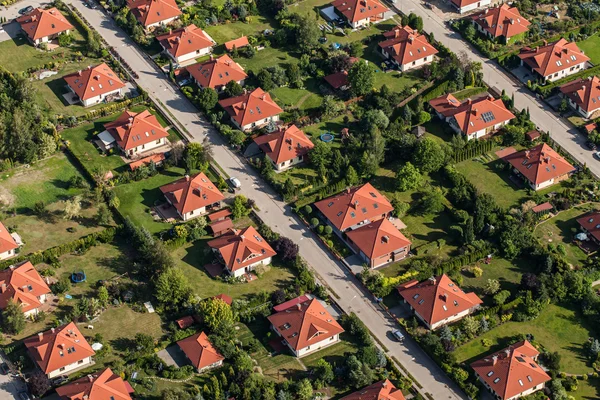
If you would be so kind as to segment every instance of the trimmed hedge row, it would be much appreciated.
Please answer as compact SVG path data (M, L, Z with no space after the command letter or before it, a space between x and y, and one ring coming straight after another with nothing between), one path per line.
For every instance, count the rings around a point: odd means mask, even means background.
M78 123L89 121L115 113L126 109L132 106L140 104L145 102L146 100L143 95L139 95L139 96L132 98L127 99L122 101L110 104L106 106L89 112L81 116L77 117Z
M484 141L479 141L473 146L469 146L468 148L457 151L454 153L453 158L454 163L458 163L489 152L493 149L495 143L491 140L482 140Z
M491 247L487 247L481 250L477 250L471 253L455 257L444 263L438 268L437 275L454 271L461 267L472 263L476 261L489 255L492 251Z

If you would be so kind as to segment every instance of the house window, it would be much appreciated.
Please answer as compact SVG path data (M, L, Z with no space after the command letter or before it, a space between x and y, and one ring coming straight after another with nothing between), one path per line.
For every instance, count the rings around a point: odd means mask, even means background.
M84 360L80 360L79 359L78 364L83 364L84 362Z
M65 371L66 367L62 367L58 370L62 372L63 371Z
M161 139L160 139L156 141L156 144L160 144L161 143Z

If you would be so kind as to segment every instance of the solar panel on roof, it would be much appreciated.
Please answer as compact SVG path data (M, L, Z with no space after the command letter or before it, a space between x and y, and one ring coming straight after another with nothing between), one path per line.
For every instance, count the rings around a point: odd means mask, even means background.
M494 116L493 112L489 111L483 113L482 116L483 121L487 123L487 122L491 122L491 121L495 120L495 116Z

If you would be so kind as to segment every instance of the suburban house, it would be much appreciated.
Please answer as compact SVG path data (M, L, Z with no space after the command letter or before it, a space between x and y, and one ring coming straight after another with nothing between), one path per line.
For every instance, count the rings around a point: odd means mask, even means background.
M101 132L98 136L105 150L116 147L129 158L145 153L162 146L168 143L168 133L162 126L155 116L147 110L137 113L127 110L125 110L117 119L104 125L105 131Z
M83 377L56 388L56 392L60 400L131 400L131 396L133 389L129 383L125 381L118 375L113 372L109 367L103 370Z
M272 121L276 123L279 119L279 115L284 111L272 100L271 96L260 88L257 88L251 92L246 91L242 95L218 101L222 108L230 115L231 121L237 128L243 131L249 131L263 126Z
M193 24L186 26L186 27L174 30L170 30L168 33L156 36L156 38L162 47L164 53L172 59L176 63L183 63L211 53L216 42L204 31Z
M575 172L575 168L547 144L543 143L530 149L506 155L503 159L511 165L516 173L524 178L532 189L539 190L568 179L570 174Z
M19 247L15 239L0 220L0 260L4 260L15 256L16 252Z
M585 79L577 79L562 86L560 88L561 93L568 101L569 106L578 112L582 116L585 118L593 118L593 116L600 107L600 78L595 76Z
M181 340L177 341L177 344L197 371L198 373L202 373L208 370L219 367L223 364L224 357L216 350L204 332L200 332Z
M375 221L389 217L394 209L389 201L369 183L349 189L328 198L319 201L314 204L327 222L334 230L337 234L341 236L343 232L355 229Z
M367 26L372 23L377 23L391 17L391 13L390 10L377 0L334 0L331 4L335 9L352 28L358 28Z
M217 257L224 265L227 272L236 278L248 274L260 265L266 265L270 264L272 258L276 253L257 231L254 227L250 226L241 230L230 230L224 234L217 238L212 240L207 243Z
M200 63L191 65L185 68L199 88L211 88L221 93L229 81L234 81L243 86L245 80L248 76L240 65L233 60L230 56L226 54L217 58L211 56L210 60Z
M346 232L346 238L352 248L370 268L376 268L385 265L389 263L398 261L406 257L410 250L411 243L394 225L388 218L383 218Z
M461 14L491 5L491 0L451 0L451 4L457 11L457 12Z
M512 39L516 41L523 38L525 33L527 32L531 23L520 14L518 8L509 6L507 3L500 6L489 8L470 17L475 28L483 34L492 39L501 41L506 44Z
M506 107L501 99L495 99L490 95L474 100L468 99L462 102L459 101L451 94L441 96L430 101L429 104L435 111L437 116L449 123L450 127L455 131L466 136L468 140L477 139L493 133L510 122L515 116Z
M577 219L577 222L583 231L588 234L595 243L600 244L600 212L595 212L584 216Z
M313 142L307 137L305 133L294 125L287 127L282 127L277 131L273 133L267 134L254 138L254 142L272 163L276 172L279 172L287 169L306 160L309 152L314 146Z
M42 43L47 43L57 39L60 34L68 34L74 28L56 7L45 10L41 8L36 8L27 14L16 18L17 22L30 41L36 46Z
M388 379L385 379L363 388L340 399L341 400L406 400L400 389L396 388Z
M181 219L184 221L206 214L214 210L221 208L221 202L225 198L220 191L208 178L203 172L201 172L191 177L188 175L174 182L160 187L168 203L172 205L176 210Z
M532 49L528 47L523 48L518 56L521 60L521 65L531 71L542 82L558 80L579 72L585 69L589 59L577 45L575 42L569 42L562 37L560 40L543 46Z
M229 41L225 42L224 44L226 51L231 52L235 47L235 49L239 49L246 46L249 46L248 36L242 36L242 37Z
M438 52L428 41L427 37L416 30L408 26L396 26L394 29L383 34L386 39L378 44L382 55L397 65L400 71L402 72L421 67L432 62L435 56Z
M287 346L296 357L301 357L319 350L334 344L340 341L339 335L345 331L317 299L313 298L302 302L297 302L291 301L288 308L279 311L267 317L271 324L271 329L283 339L283 343Z
M94 105L104 101L111 101L112 99L122 97L125 84L120 80L118 76L105 62L93 67L90 66L86 69L63 77L67 84L70 91L77 95L80 102L86 107Z
M23 312L26 317L35 315L40 311L40 307L47 301L47 296L52 293L47 283L39 274L31 262L26 261L18 265L11 265L10 267L0 271L0 310L4 310L11 300L20 306Z
M514 344L485 358L475 361L470 365L476 374L479 380L492 394L497 400L512 400L526 396L544 388L546 382L550 381L551 377L536 363L540 352L526 340Z
M472 313L479 308L483 301L474 293L466 293L461 289L445 274L431 278L420 283L416 280L412 280L401 285L397 289L404 302L408 304L415 314L426 326L429 330L434 330L440 327L457 321Z
M127 6L137 20L147 31L162 25L167 25L179 17L182 13L175 0L127 0Z
M94 362L92 358L95 353L77 327L73 321L66 325L56 328L52 328L48 331L39 333L24 340L23 343L29 351L29 355L37 366L46 374L49 379L61 375L67 375L81 369L91 366Z
M350 84L347 71L339 71L323 77L324 80L334 89L344 91L350 89Z

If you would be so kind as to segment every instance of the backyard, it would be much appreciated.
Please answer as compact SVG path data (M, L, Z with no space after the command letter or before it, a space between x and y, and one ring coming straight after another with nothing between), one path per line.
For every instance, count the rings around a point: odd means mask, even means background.
M594 34L586 39L577 43L581 50L583 50L586 56L590 57L593 64L597 66L600 61L600 37L598 34Z

